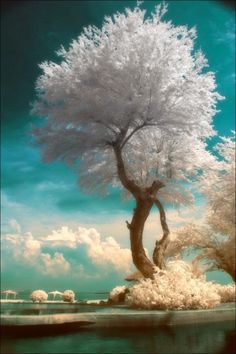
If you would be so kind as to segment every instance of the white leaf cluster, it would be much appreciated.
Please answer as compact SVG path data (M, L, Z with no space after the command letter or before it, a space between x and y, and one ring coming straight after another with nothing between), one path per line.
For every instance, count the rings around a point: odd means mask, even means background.
M212 122L218 100L223 99L216 91L214 72L206 71L207 61L202 52L194 52L194 42L196 38L196 30L163 21L162 17L166 11L166 6L157 6L151 17L145 17L145 11L136 6L133 10L126 9L125 13L118 13L111 17L106 17L101 29L94 26L86 27L81 35L72 42L68 50L62 48L59 52L61 63L45 62L40 65L43 73L37 80L36 88L38 93L38 99L34 106L33 113L47 118L46 124L34 132L37 141L42 147L44 159L48 162L59 159L73 165L79 161L79 183L85 190L106 193L110 184L119 185L117 170L112 144L119 142L122 146L124 162L128 177L134 180L139 186L147 187L156 179L163 181L168 188L163 188L163 197L169 201L181 204L192 200L192 192L183 183L177 189L176 182L185 182L197 177L198 170L214 164L214 159L206 150L204 140L214 134Z
M48 294L43 290L36 290L31 293L30 298L33 302L42 302L47 301L48 297Z
M200 250L202 258L209 264L209 269L218 269L226 271L235 281L235 135L231 137L223 138L221 143L218 144L216 148L220 155L221 160L218 165L218 168L206 170L201 178L200 186L201 190L205 195L208 202L206 216L204 220L199 224L195 222L190 223L183 227L175 231L175 238L168 246L166 254L168 257L180 255L191 247Z
M208 224L218 232L224 235L228 235L230 237L235 237L235 131L231 137L225 137L221 138L222 142L217 144L215 148L220 157L220 163L219 168L206 170L201 179L200 186L201 191L206 195L208 202Z
M125 289L126 291L126 286L118 286L114 288L113 288L109 295L109 299L113 302L115 303L119 302L119 298L120 294L124 293Z
M217 291L221 298L221 303L235 302L236 300L236 286L235 284L231 284L225 285L215 284Z
M216 290L215 284L206 281L204 277L196 277L191 271L191 269L188 264L182 261L175 261L168 264L168 270L161 270L157 268L153 279L142 279L138 284L131 287L129 293L126 297L126 301L129 306L147 309L176 310L191 309L204 309L211 308L219 304L222 299Z
M75 298L75 293L71 290L65 290L62 296L63 300L63 301L68 302L74 302Z

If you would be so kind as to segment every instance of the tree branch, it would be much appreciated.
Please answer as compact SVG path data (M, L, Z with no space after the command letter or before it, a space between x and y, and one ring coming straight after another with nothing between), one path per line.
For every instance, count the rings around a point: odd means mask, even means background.
M153 263L161 269L165 269L165 264L164 257L168 242L169 229L166 221L166 217L164 209L161 203L157 198L155 201L154 201L159 210L160 215L160 219L163 232L163 234L162 238L158 241L156 241L155 247L153 253Z
M121 145L121 147L122 149L125 145L136 132L147 126L156 126L156 124L154 123L147 123L145 122L135 128L130 134L126 137Z
M125 167L121 151L121 148L116 146L117 145L113 145L113 148L115 155L117 163L117 169L119 178L124 187L131 192L132 195L136 198L140 193L140 187L138 187L134 181L128 178Z
M160 216L160 220L163 232L163 235L160 241L159 240L159 244L163 244L168 237L169 233L170 233L169 230L166 220L166 215L163 207L161 203L157 198L155 201L155 203L159 210Z
M116 135L119 133L112 127L104 122L100 120L96 120L95 123L100 124L104 126L108 129L113 133Z

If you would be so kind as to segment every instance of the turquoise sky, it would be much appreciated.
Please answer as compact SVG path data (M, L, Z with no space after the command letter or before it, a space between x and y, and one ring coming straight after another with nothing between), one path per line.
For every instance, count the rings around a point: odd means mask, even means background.
M83 194L77 185L76 172L59 163L46 165L41 162L39 150L31 145L30 129L37 119L29 114L31 102L35 99L34 84L40 72L37 64L43 61L56 59L55 52L62 44L67 47L72 39L79 35L83 27L90 24L101 25L104 15L110 15L127 7L135 7L135 1L24 1L16 2L12 1L3 7L2 18L2 63L1 67L2 105L1 109L2 123L2 287L23 288L35 288L39 287L50 290L54 287L62 289L69 287L75 290L110 290L113 286L121 284L124 277L127 273L127 269L119 270L108 258L103 262L89 243L93 234L88 232L88 240L84 240L85 230L93 227L101 234L97 245L107 254L111 247L108 237L113 237L120 245L121 251L117 243L111 250L122 256L126 255L125 249L129 249L129 238L124 223L132 215L133 201L122 201L119 191L115 190L106 198ZM171 19L175 25L196 26L198 35L196 47L202 49L209 61L210 69L215 72L219 91L226 99L219 104L220 111L215 118L215 127L219 134L228 136L234 127L235 111L234 92L235 78L235 23L233 10L221 2L211 1L169 1L169 10L164 19ZM54 241L59 234L67 235L66 244L49 241L48 235L64 226L71 230L54 233ZM151 247L155 240L155 232L151 223L145 235L146 247ZM150 13L159 1L144 1L142 6ZM218 139L214 138L209 144L210 148ZM176 214L170 209L170 218ZM79 226L85 229L76 231ZM196 213L196 217L200 217L201 213ZM69 245L69 239L75 240Z

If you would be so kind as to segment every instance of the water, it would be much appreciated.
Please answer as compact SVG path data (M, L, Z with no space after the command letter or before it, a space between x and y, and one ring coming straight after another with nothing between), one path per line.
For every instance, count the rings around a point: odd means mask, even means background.
M158 353L177 353L220 353L233 353L235 349L234 345L235 341L235 335L233 331L234 323L222 323L224 324L204 325L181 326L169 329L141 330L104 330L82 329L76 332L56 335L49 335L41 336L39 333L33 337L27 336L23 337L11 336L5 337L1 344L1 352L5 354L11 353L15 354L38 353L42 354L51 353L98 353L102 354L121 353L123 354L128 353Z
M1 343L1 353L8 354L33 354L68 353L74 354L78 353L91 354L95 353L104 354L132 354L136 353L141 354L160 354L164 353L169 354L202 353L223 354L235 352L235 325L233 321L203 325L196 324L185 326L176 326L163 328L147 329L101 329L96 329L88 327L72 330L68 332L48 333L44 334L40 333L8 334L3 337ZM37 314L74 312L109 311L107 307L100 307L87 305L61 304L50 304L49 306L45 304L2 304L1 309L1 313L18 314ZM106 294L78 293L76 299L103 299L108 298ZM25 293L24 299L29 299L28 294ZM119 308L115 309L119 314Z

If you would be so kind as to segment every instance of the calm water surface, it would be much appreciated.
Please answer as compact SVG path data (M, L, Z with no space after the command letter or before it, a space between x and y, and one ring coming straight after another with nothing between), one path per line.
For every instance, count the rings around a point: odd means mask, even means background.
M1 343L1 353L23 354L30 353L46 354L47 353L101 353L99 354L112 353L174 353L235 353L235 339L234 324L230 322L211 325L202 325L180 326L169 329L141 330L95 330L91 328L78 330L72 333L66 333L55 335L47 335L41 336L40 333L30 336L26 334L24 338L19 336L13 335L4 337Z
M235 322L223 322L217 324L178 326L173 327L137 330L130 329L113 329L100 330L88 327L65 333L51 334L47 333L43 335L39 333L25 333L25 335L5 335L1 341L1 353L6 354L23 354L32 353L36 354L62 353L113 354L139 353L146 354L151 353L155 354L164 353L169 354L202 353L223 354L235 352ZM9 305L5 304L1 309L1 313L18 314L26 314L26 306L28 314L36 315L38 310L36 304L31 306L22 304L20 305L13 304ZM69 310L70 306L55 305L50 305L50 313L59 312L76 312L74 306ZM86 311L94 311L93 307L86 306L86 309L77 305L79 312ZM47 305L38 305L42 312L48 313ZM105 307L94 310L106 311ZM106 296L99 296L101 298L106 298Z

